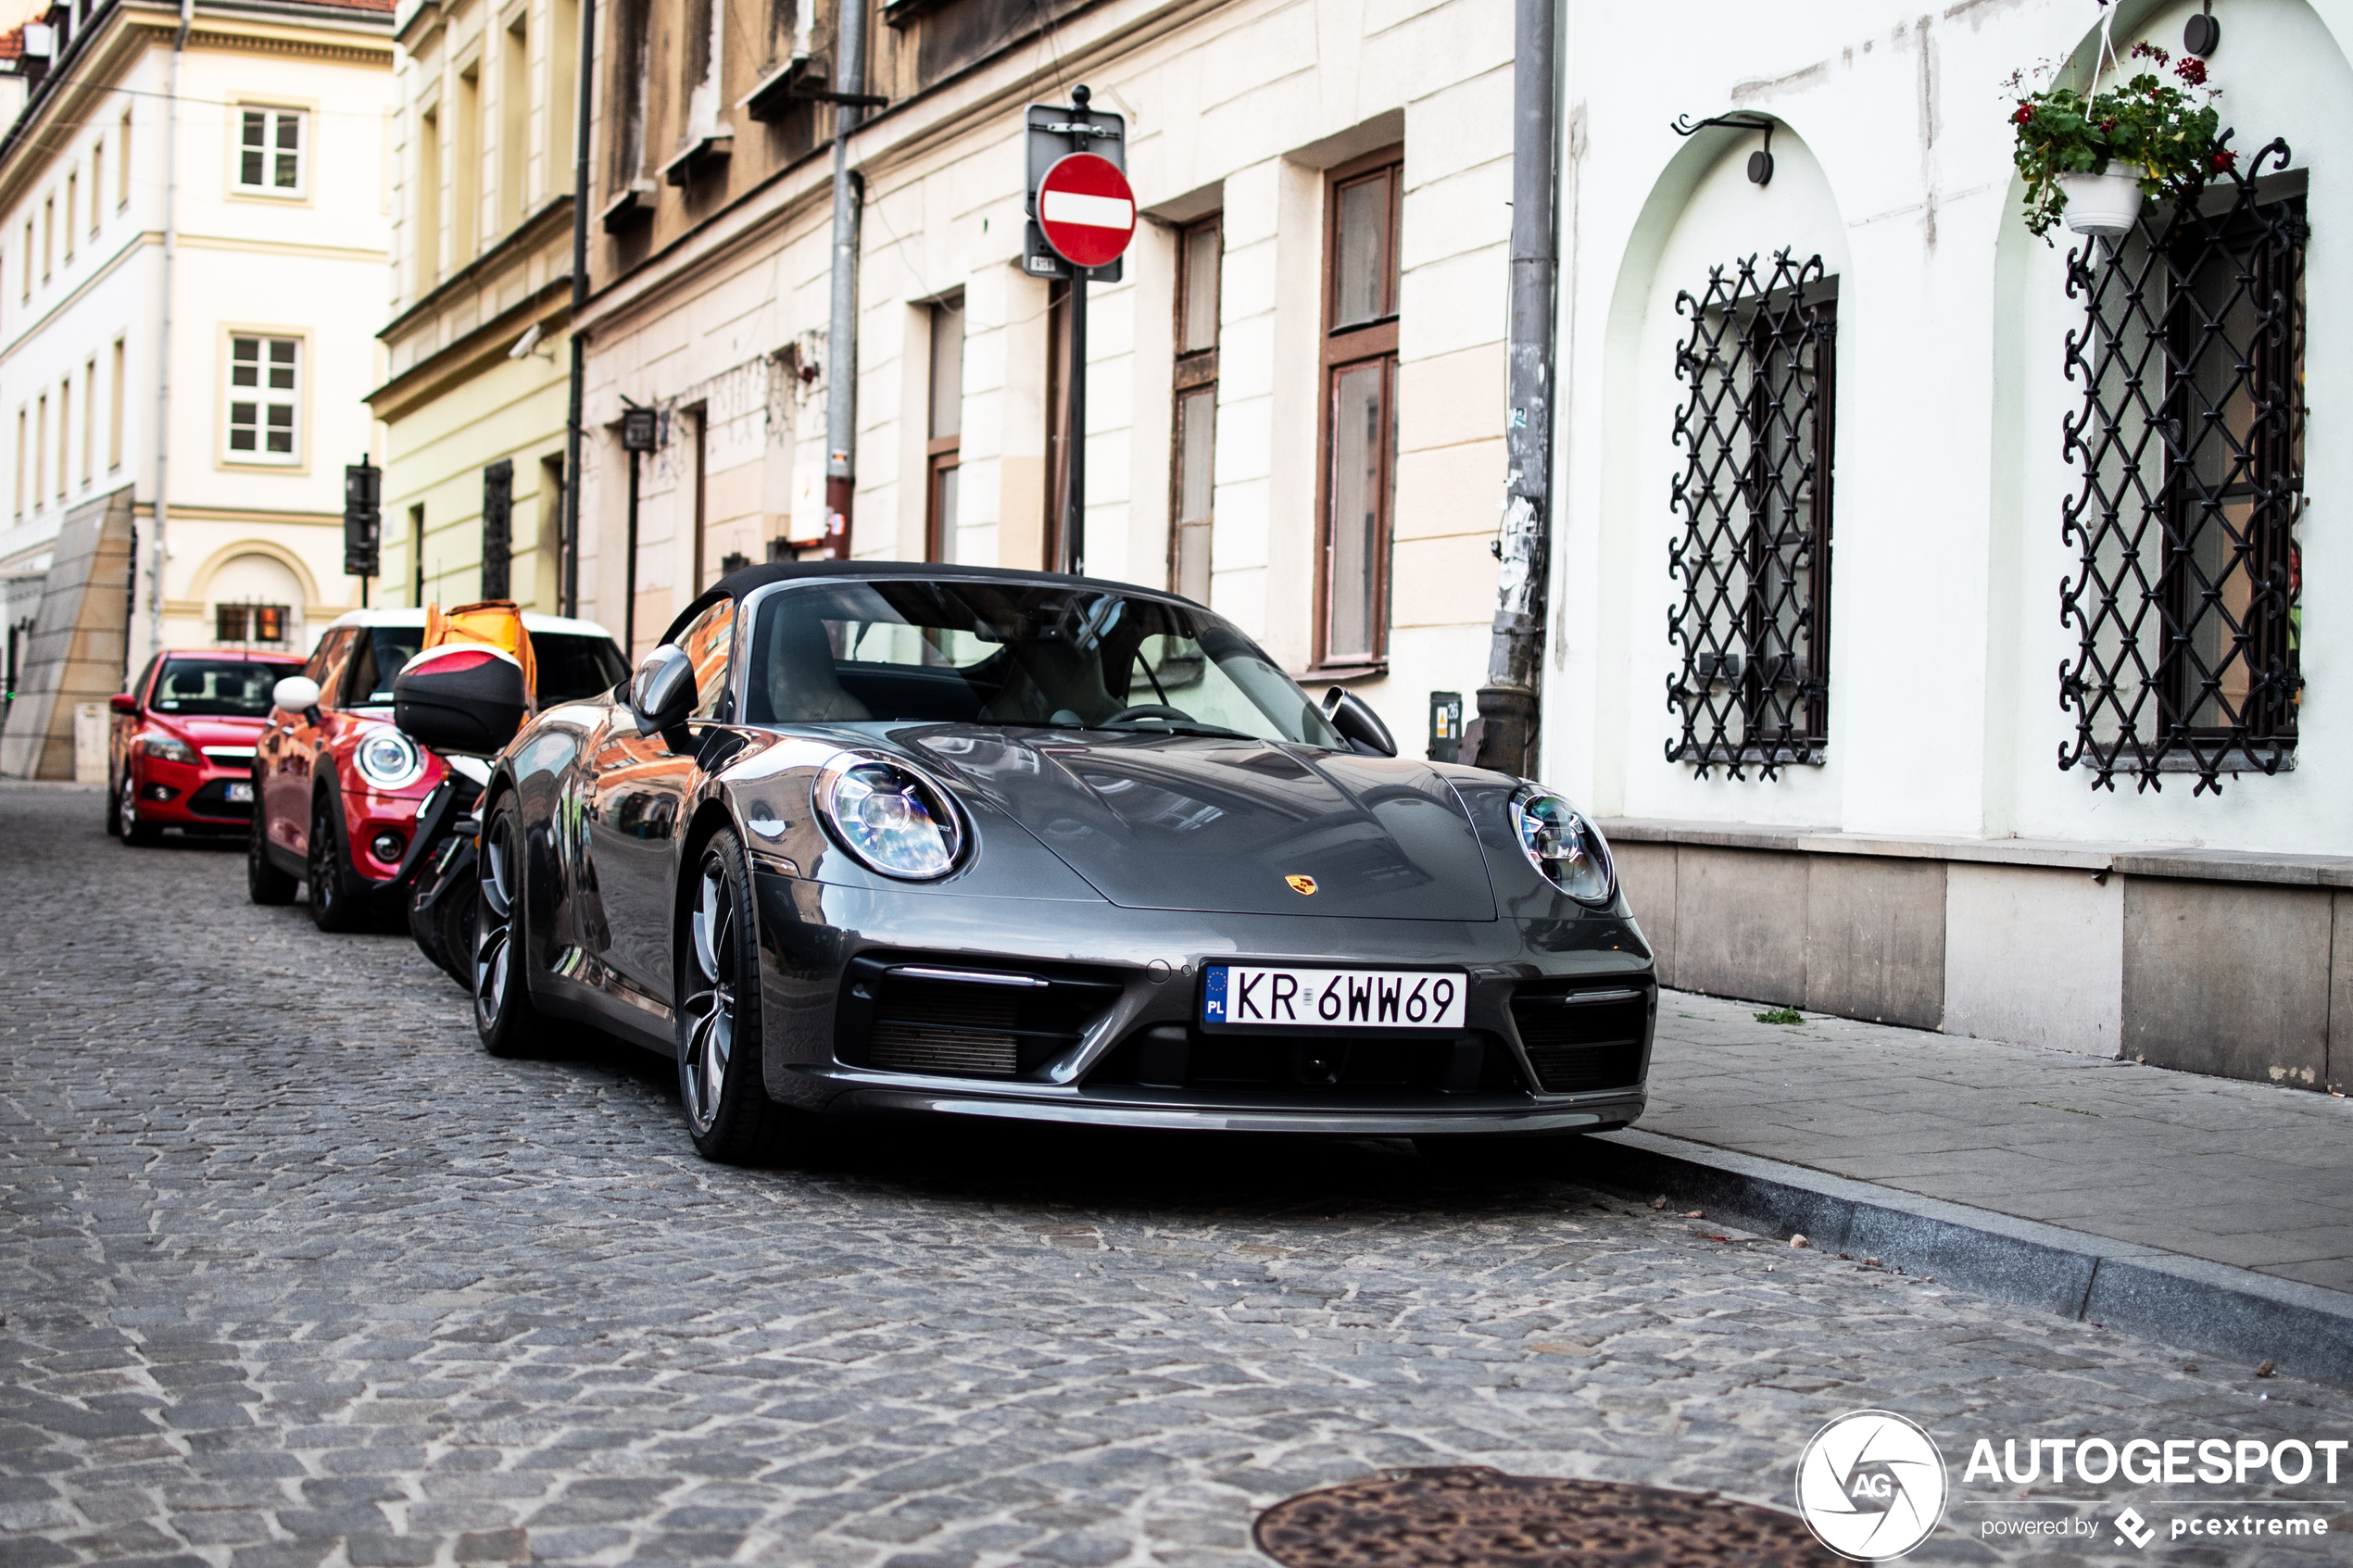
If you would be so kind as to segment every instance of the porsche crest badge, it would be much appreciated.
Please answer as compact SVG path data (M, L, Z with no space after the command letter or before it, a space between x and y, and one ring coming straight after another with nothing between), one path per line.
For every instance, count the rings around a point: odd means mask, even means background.
M1317 884L1314 877L1307 875L1285 875L1284 880L1293 891L1302 896L1312 896L1317 892Z

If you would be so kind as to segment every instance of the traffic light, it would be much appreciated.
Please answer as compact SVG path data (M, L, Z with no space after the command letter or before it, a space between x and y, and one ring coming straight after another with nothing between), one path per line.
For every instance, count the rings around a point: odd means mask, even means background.
M345 546L345 568L346 574L368 579L379 574L381 531L381 469L365 461L346 467Z

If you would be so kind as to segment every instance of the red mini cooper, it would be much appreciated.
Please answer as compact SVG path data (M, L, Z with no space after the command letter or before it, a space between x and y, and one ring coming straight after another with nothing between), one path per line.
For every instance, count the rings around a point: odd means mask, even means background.
M258 738L270 714L273 684L301 668L291 656L232 651L166 651L153 659L128 693L112 697L106 827L109 834L134 847L153 844L167 826L193 834L245 831L253 811L252 766Z
M247 852L248 892L256 904L285 904L307 883L311 914L321 930L350 930L372 916L378 898L401 871L422 800L445 775L444 763L393 725L393 680L423 643L426 613L419 608L350 611L331 623L301 672L278 684L253 764L254 809ZM609 693L628 672L610 634L591 622L526 613L537 671L539 706Z

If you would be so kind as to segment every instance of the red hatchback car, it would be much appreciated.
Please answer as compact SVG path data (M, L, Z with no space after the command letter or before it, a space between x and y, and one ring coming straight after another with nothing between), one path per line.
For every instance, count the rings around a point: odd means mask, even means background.
M393 680L422 644L426 621L422 608L349 611L330 624L299 676L311 685L274 693L276 706L261 734L251 776L257 799L247 843L248 892L256 904L291 903L298 883L308 884L311 916L322 931L350 930L376 914L377 897L395 880L409 845L420 804L445 774L443 762L393 725ZM627 675L626 664L610 634L593 622L525 614L536 666L540 706L608 693Z
M300 670L300 661L291 656L232 651L166 651L153 659L128 693L112 697L106 830L132 846L153 844L166 827L195 833L245 832L253 810L252 767L257 743L270 712L275 682Z

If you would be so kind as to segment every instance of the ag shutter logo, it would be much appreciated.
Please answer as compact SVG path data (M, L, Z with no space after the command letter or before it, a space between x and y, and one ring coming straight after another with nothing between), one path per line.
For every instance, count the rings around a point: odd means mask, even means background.
M1808 1444L1798 1465L1796 1493L1800 1514L1822 1544L1840 1556L1856 1562L1879 1562L1904 1556L1923 1542L1942 1520L1948 1495L1947 1473L1939 1449L1924 1429L1902 1416L1885 1411L1865 1410L1843 1415L1824 1426Z

